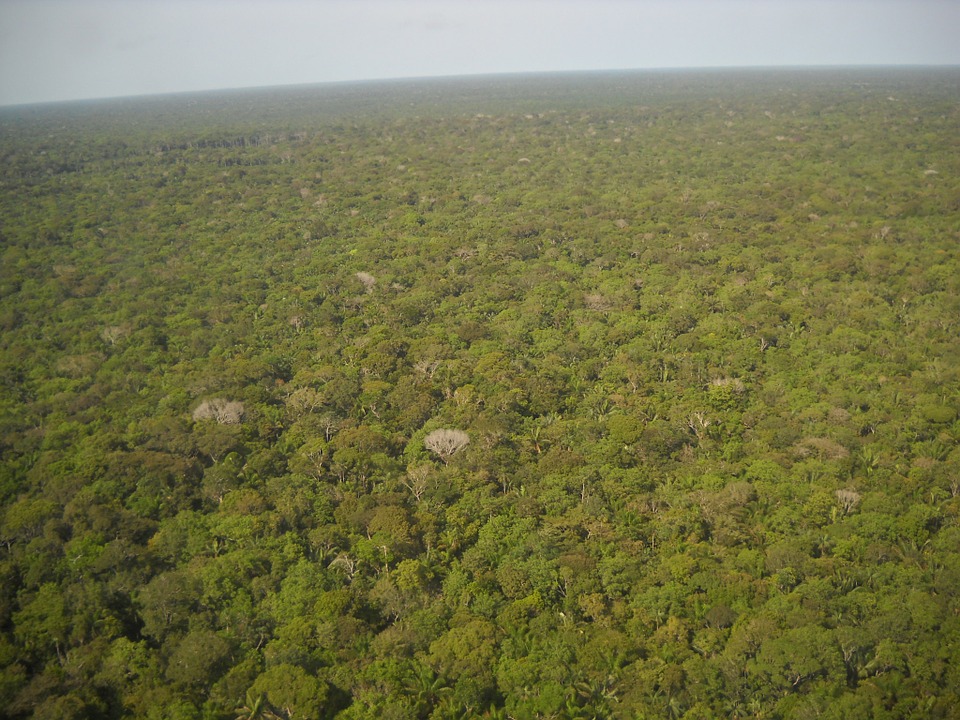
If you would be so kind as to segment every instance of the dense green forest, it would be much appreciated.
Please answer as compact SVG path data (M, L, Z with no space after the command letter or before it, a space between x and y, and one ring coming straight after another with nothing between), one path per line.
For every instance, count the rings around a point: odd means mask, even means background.
M958 718L960 683L960 71L952 68L545 75L318 86L0 109L0 715L14 719L455 718L842 718L846 720Z

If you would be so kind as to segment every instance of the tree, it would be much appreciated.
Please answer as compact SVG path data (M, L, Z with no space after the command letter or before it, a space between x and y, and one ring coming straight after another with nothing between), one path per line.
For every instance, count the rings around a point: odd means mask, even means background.
M781 636L764 640L755 659L747 665L748 672L762 677L768 687L791 691L818 677L824 677L834 681L845 676L841 653L830 631L816 625L809 625L787 631Z
M17 628L16 636L25 650L39 653L55 648L58 655L63 652L70 629L70 618L66 600L60 588L55 583L44 583L20 612L15 614L13 618Z
M280 716L269 706L263 693L254 693L248 690L245 699L245 704L235 709L237 715L236 720L282 720Z
M268 669L259 676L251 688L249 698L265 698L261 707L275 708L278 715L286 720L299 720L303 718L324 718L330 688L327 683L310 675L299 666L287 664L279 664Z
M835 493L837 499L845 515L852 513L861 500L861 495L854 490L846 489L838 489Z
M156 576L140 590L139 599L141 606L140 616L143 622L143 634L161 641L170 634L186 629L199 601L201 588L199 581L184 571L171 571Z
M360 281L366 293L372 293L376 283L376 278L368 272L362 271L355 272L355 277Z
M171 656L166 671L166 677L177 684L189 687L210 686L223 671L230 657L230 645L217 634L209 630L195 630L190 632L178 643Z
M429 450L439 456L446 465L449 461L449 458L461 451L468 445L470 441L469 436L465 432L455 429L437 429L428 434L424 439L424 446Z
M245 411L243 403L238 401L232 401L221 398L214 398L202 402L193 412L193 421L214 420L219 424L232 425L239 424L243 419Z

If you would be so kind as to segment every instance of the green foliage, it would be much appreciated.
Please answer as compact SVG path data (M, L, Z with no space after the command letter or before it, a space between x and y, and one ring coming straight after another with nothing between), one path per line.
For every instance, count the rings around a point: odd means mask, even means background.
M956 70L847 70L588 74L309 88L10 109L0 112L0 695L4 717L113 718L771 717L946 718L958 707L960 430L957 79Z

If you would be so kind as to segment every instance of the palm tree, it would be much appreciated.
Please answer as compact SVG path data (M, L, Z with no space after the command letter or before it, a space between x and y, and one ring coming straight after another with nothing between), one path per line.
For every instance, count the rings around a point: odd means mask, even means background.
M446 684L446 680L441 676L434 673L432 669L424 665L418 665L417 672L411 689L414 693L418 707L431 710L439 700L453 691Z
M237 715L236 720L284 720L283 716L277 714L267 700L263 693L254 694L251 690L248 690L245 698L246 704L236 709Z

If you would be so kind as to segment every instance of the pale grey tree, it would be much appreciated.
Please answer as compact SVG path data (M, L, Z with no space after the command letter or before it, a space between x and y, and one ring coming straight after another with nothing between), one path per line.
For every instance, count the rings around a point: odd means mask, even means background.
M214 398L202 402L193 412L193 421L213 420L220 424L227 425L239 424L243 418L245 410L242 402L229 400L221 398Z
M466 432L455 429L442 429L431 431L424 439L424 446L429 450L439 456L445 464L449 462L449 458L459 452L469 444L470 440Z

